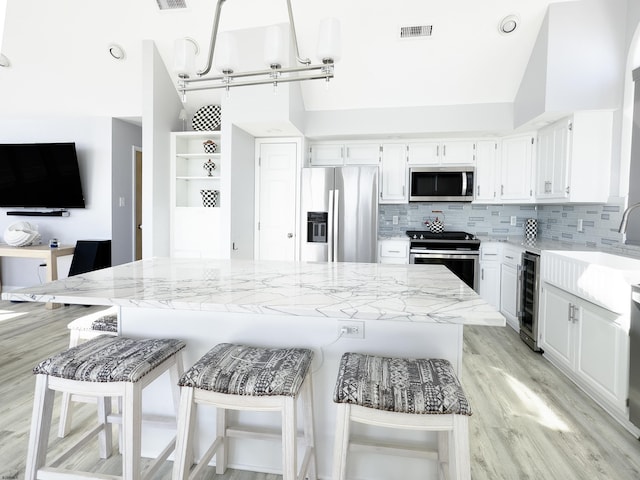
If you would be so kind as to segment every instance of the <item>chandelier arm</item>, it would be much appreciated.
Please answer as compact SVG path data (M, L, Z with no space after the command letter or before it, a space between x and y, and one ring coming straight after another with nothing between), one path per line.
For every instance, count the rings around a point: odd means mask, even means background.
M265 75L267 76L276 72L280 74L303 72L309 72L317 70L324 71L329 70L329 64L316 64L314 65L280 68L276 70L270 69L227 74L207 77L194 78L184 79L183 82L187 85L192 83L196 83L226 79L230 79L247 77Z
M217 2L216 9L210 43L208 58L206 67L204 69L197 72L197 76L202 76L208 74L212 67L217 34L220 19L221 11L223 4L226 0L218 0Z
M276 80L272 79L249 80L244 82L221 83L216 85L205 85L190 87L185 87L178 89L182 93L193 91L220 89L226 89L230 87L250 86L267 84L295 82L295 81L316 80L324 79L328 80L334 77L333 72L328 72L321 74L317 74L309 76L283 77Z
M293 41L295 49L296 60L300 63L304 65L310 65L312 61L308 58L302 58L300 55L298 44L297 36L295 26L293 14L290 0L286 0L288 11L289 19L291 34L293 38Z

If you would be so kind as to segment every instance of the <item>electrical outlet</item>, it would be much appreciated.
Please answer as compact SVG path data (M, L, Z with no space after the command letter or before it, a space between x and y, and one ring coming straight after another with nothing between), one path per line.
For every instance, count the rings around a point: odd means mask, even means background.
M578 219L577 224L577 230L578 232L582 232L584 231L583 224L583 219Z
M364 322L360 321L338 321L338 332L341 336L341 338L364 339Z
M395 215L392 217L392 221L393 225L398 225L398 223L399 219L397 215Z
M512 226L516 226L517 222L517 217L515 216L510 216L510 225Z

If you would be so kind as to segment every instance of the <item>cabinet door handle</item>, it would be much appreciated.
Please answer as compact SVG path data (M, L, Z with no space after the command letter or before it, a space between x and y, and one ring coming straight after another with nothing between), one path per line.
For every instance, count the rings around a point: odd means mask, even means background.
M504 195L504 185L501 185L501 195Z
M573 306L574 305L570 304L568 306L568 321L571 322L573 321Z
M480 185L478 185L477 188L477 194L475 195L480 196Z
M484 268L482 268L481 271L481 280L484 280Z

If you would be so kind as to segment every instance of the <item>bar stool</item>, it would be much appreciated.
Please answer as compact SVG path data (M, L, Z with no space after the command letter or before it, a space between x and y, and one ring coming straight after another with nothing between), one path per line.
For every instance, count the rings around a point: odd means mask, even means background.
M162 374L169 370L173 386L177 381L182 370L182 358L181 351L185 346L184 342L173 339L135 339L102 335L51 357L38 364L33 371L37 375L31 429L28 446L25 476L27 480L74 477L79 478L106 478L102 475L61 469L60 465L85 445L87 439L98 434L100 458L109 458L112 449L111 424L108 420L111 408L111 397L120 397L122 401L122 478L129 480L140 480L141 440L142 415L141 410L142 390ZM98 406L98 425L45 467L55 391L99 397ZM172 440L145 474L151 478L173 450L176 440ZM176 386L173 392L173 403L177 406L179 392Z
M341 359L334 395L334 402L338 403L338 411L334 451L333 480L342 480L346 479L347 455L351 445L364 449L373 449L377 453L395 454L400 450L409 450L411 455L437 460L441 479L470 480L470 460L468 434L468 417L471 413L470 407L459 381L451 365L447 360L434 359L393 358L346 352ZM428 451L404 445L360 443L350 439L350 422L400 429L438 432L438 451Z
M67 324L70 334L69 348L74 347L83 342L101 335L105 334L114 336L118 335L118 307L114 306L97 312L80 317ZM64 392L62 396L60 418L58 432L58 437L63 438L71 431L72 416L71 401L88 403L90 402L95 403L95 397L83 397Z
M313 354L312 350L297 348L265 348L227 343L216 345L180 378L181 398L178 425L178 432L173 475L174 480L184 480L197 477L215 455L216 459L216 473L223 475L227 467L230 435L266 439L282 440L283 480L304 479L306 474L310 480L316 480L316 472L311 377L310 366ZM217 410L216 439L191 472L196 406L203 404L215 406ZM282 434L272 434L254 431L248 428L231 427L227 420L227 410L281 411L282 420ZM299 397L302 405L305 453L298 475L296 404Z

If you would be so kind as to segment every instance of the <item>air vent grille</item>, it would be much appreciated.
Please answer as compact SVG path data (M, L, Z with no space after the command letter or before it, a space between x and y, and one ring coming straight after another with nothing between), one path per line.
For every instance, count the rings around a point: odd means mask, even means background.
M186 8L186 0L156 0L160 10L175 9L182 8Z
M432 25L417 25L415 26L404 26L400 27L400 38L403 39L407 38L428 37L432 35Z

